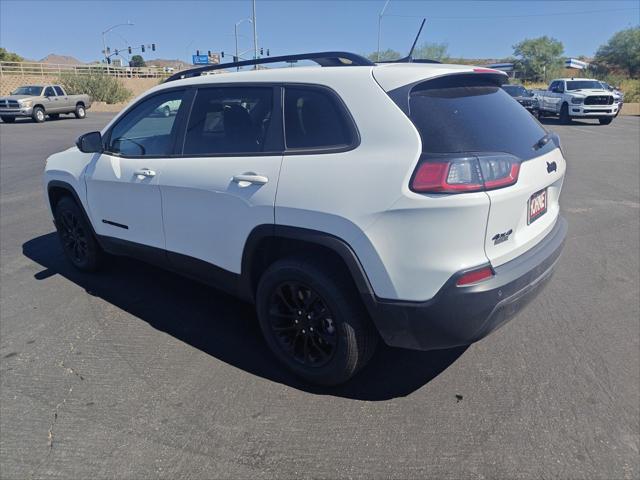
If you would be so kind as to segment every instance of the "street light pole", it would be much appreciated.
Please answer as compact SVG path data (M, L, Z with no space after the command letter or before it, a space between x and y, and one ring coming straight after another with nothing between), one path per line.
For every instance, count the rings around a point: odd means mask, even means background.
M380 46L381 28L381 24L382 18L387 7L390 2L390 0L386 0L385 4L384 4L383 8L379 14L378 21L378 27L377 44L377 48L376 61L380 61Z
M239 25L246 21L251 22L249 23L254 23L252 19L248 18L245 18L235 23L234 27L235 45L235 53L236 61L240 60L239 59L238 42L238 34L237 30ZM239 67L237 67L237 71L239 71Z
M256 0L253 0L252 4L253 10L253 18L252 22L253 26L254 48L254 59L256 59L258 55L258 43L257 34L256 13ZM256 70L258 65L254 65L254 70Z
M123 23L114 25L108 28L104 31L102 32L103 52L106 61L107 57L106 46L106 34L113 30L114 29L120 26L134 26L134 24L129 21L126 22L128 23Z

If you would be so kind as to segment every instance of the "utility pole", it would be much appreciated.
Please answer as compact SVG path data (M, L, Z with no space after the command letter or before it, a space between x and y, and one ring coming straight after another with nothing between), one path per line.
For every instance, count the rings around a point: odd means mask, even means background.
M256 0L252 0L253 13L252 22L253 26L254 48L254 59L257 59L258 53L258 41L257 34L256 11ZM257 70L257 65L254 65L254 70Z
M235 57L236 57L235 61L239 61L238 39L238 28L243 22L247 21L253 24L253 20L249 18L245 18L235 23L234 27L235 45ZM237 71L239 71L239 67L237 67Z
M377 48L376 61L378 62L380 59L380 46L381 28L381 24L382 18L388 5L390 2L390 0L386 0L385 4L384 4L383 8L379 14L378 21L378 27L377 44Z

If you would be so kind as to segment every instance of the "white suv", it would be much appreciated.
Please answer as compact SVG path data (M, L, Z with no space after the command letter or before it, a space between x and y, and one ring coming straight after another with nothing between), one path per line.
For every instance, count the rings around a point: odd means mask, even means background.
M256 305L258 319L270 348L283 363L308 381L329 385L346 381L368 362L380 337L388 345L425 350L468 345L500 326L537 293L554 269L564 242L566 223L559 215L559 198L566 166L557 137L549 133L499 86L508 78L500 71L466 66L414 63L374 64L361 57L340 51L279 58L316 60L322 67L278 68L200 76L214 65L180 73L136 99L101 131L81 135L75 147L47 158L45 189L66 257L80 270L95 271L105 253L136 257L223 289ZM176 115L159 115L158 106L178 103Z

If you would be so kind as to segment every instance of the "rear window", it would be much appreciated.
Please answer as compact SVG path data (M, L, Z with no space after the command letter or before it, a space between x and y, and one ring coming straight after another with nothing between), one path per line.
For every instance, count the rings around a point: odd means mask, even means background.
M533 117L529 112L499 86L485 79L461 76L438 79L420 84L411 91L409 102L410 117L422 137L423 153L430 154L443 154L469 152L502 152L511 154L523 159L528 159L545 153L555 148L552 141L537 151L533 147L547 132Z

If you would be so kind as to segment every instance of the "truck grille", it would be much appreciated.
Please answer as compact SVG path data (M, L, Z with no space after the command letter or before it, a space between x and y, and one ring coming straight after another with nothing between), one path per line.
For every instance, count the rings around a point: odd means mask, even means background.
M0 100L0 108L7 108L14 109L19 108L19 104L17 101L13 100Z
M585 105L609 105L613 104L613 97L608 95L604 95L600 96L587 96L584 102Z

